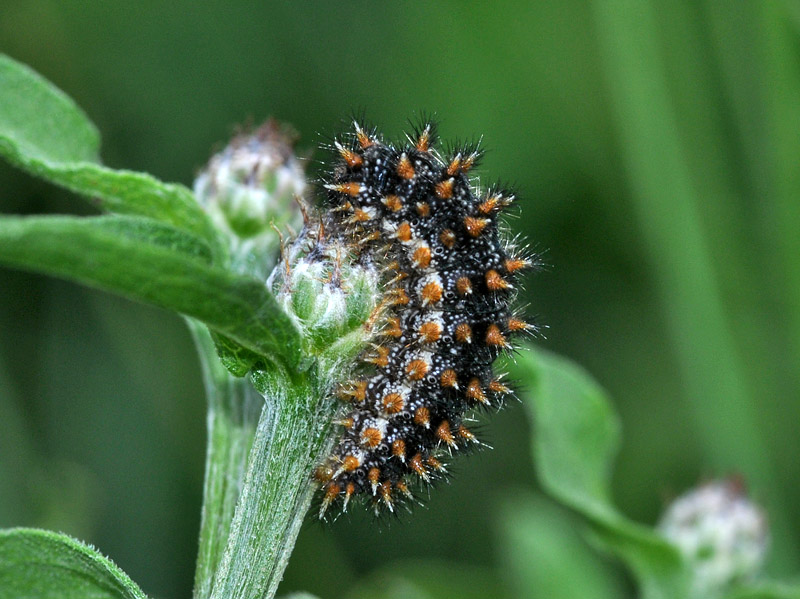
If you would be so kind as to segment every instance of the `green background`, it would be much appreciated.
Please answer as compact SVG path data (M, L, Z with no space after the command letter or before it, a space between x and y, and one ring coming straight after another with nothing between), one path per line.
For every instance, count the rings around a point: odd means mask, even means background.
M777 526L769 570L778 576L797 572L800 565L800 434L800 80L800 7L796 2L634 0L403 3L107 2L0 0L0 50L29 65L76 99L103 134L103 159L109 166L147 171L162 179L189 184L214 149L221 148L237 124L273 116L293 124L309 151L346 126L351 113L362 110L392 138L422 111L436 113L444 140L481 138L488 152L479 173L483 183L510 182L522 200L509 226L543 254L548 269L527 279L523 301L547 328L540 345L585 365L614 397L625 430L614 482L615 498L628 516L653 524L666 500L705 477L741 474ZM199 369L188 333L176 316L52 279L4 269L0 273L0 527L28 524L63 531L99 546L153 597L184 597L190 594L201 498L205 413ZM338 598L374 569L409 573L435 570L439 559L458 563L463 574L509 586L504 565L515 550L502 523L515 497L535 488L522 406L513 402L482 431L494 449L455 463L455 476L412 515L375 523L368 513L352 513L327 526L308 518L283 586ZM0 163L0 211L7 213L92 213L81 200ZM325 153L314 152L308 170L315 173Z

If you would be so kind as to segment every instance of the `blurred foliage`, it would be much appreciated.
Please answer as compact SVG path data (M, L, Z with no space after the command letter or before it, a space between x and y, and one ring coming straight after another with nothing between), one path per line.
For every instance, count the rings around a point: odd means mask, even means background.
M662 0L396 4L352 3L89 3L72 0L0 0L0 50L29 65L73 97L100 128L106 165L150 172L164 180L190 184L195 172L232 133L232 124L274 116L293 125L309 150L324 142L360 109L392 136L422 109L439 115L444 139L484 137L483 182L512 181L523 202L510 226L543 252L550 269L528 281L525 300L549 328L542 344L587 366L614 398L625 430L612 492L623 513L652 524L666 499L707 476L741 473L769 514L775 531L770 573L797 573L800 563L799 436L794 431L800 415L800 7L793 1ZM154 597L189 596L195 557L204 452L204 411L199 367L184 325L172 315L53 279L3 269L0 282L0 526L46 526L94 543ZM308 520L281 591L306 590L322 597L357 596L365 577L418 571L404 564L446 559L490 586L520 585L519 572L509 566L501 530L510 505L523 509L534 480L522 407L513 403L485 428L494 449L458 462L454 478L412 515L375 523L369 514L351 513L330 526ZM93 213L75 197L0 164L1 213ZM431 594L430 571L411 583ZM317 150L308 163L312 173L325 153Z

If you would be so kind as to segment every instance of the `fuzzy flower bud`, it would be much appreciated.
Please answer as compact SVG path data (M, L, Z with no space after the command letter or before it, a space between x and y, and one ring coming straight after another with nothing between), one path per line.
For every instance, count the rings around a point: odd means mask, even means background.
M374 318L381 294L378 271L370 264L355 261L352 249L341 241L325 239L318 226L311 225L306 227L297 240L284 250L283 262L276 266L267 284L286 312L295 322L306 341L308 353L328 366L350 362L362 351L373 333L370 325Z
M307 189L307 183L303 167L294 154L292 137L271 120L251 133L238 135L223 151L212 157L207 166L196 179L194 186L195 195L210 215L214 223L229 239L233 268L263 278L272 268L277 257L280 240L278 232L287 226L300 225L300 212L295 198L302 198Z
M747 498L740 483L730 480L710 482L690 491L677 499L669 506L659 525L660 532L678 547L693 571L692 597L712 598L720 596L731 584L751 579L757 575L763 564L768 544L768 529L766 517L762 510Z

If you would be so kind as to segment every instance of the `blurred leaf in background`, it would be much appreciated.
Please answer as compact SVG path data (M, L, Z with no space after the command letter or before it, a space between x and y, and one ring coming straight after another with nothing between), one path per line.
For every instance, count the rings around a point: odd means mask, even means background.
M104 163L187 184L211 153L229 138L233 124L271 115L294 125L307 149L323 143L358 108L397 135L417 109L436 112L444 140L482 137L487 151L480 182L512 181L519 192L521 217L509 223L543 251L550 269L529 281L524 299L549 327L546 347L587 366L616 400L625 433L611 491L625 514L654 523L665 498L693 485L701 476L741 473L778 527L769 568L775 575L798 572L800 524L796 424L800 418L800 121L800 12L790 0L731 3L718 0L567 0L557 3L504 2L468 5L454 0L423 5L296 3L89 3L72 0L2 0L0 50L32 67L74 98L98 126L103 138ZM198 527L204 440L203 395L194 349L181 322L171 315L53 279L3 269L0 273L0 526L49 526L97 544L154 597L189 595ZM398 560L444 559L461 567L482 566L495 584L520 584L507 566L492 525L493 517L534 485L527 426L514 403L485 427L494 449L457 462L452 483L439 488L415 514L379 526L366 514L350 514L329 527L307 522L282 590L304 589L322 597L343 596L364 576ZM0 164L0 213L93 213L76 197ZM312 154L312 171L325 152Z
M623 583L615 577L613 569L594 554L578 532L583 530L582 524L542 497L521 494L507 502L501 512L501 530L503 535L498 543L503 553L503 563L508 567L507 576L516 591L512 597L549 597L553 599L570 599L578 597L589 599L613 599L625 596Z

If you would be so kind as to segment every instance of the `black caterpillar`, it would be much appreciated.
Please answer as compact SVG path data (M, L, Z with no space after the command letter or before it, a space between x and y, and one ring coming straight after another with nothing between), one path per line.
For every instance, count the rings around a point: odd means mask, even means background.
M514 314L510 307L519 273L533 266L533 258L517 254L498 229L498 214L513 201L513 196L494 190L480 195L471 185L468 174L481 156L476 149L464 146L445 159L436 151L433 125L420 126L401 148L386 143L372 130L366 131L356 123L354 132L334 144L338 158L326 185L329 210L323 224L328 236L345 240L358 253L358 259L377 264L387 277L375 347L363 355L356 376L341 387L338 395L350 403L349 411L339 423L343 429L341 439L314 475L322 489L320 518L333 503L341 500L344 511L353 497L369 499L378 512L382 506L391 510L412 498L412 481L432 482L445 473L446 460L455 451L480 443L466 425L467 415L477 408L499 407L510 389L493 375L492 364L499 354L512 348L510 337L535 328Z

